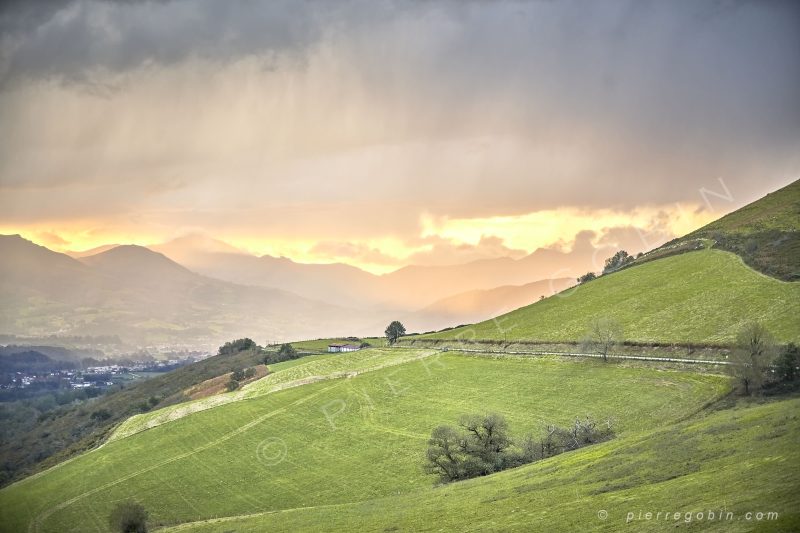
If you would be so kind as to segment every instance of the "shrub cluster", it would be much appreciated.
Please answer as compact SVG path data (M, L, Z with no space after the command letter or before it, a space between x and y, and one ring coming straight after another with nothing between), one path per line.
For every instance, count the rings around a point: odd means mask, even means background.
M265 365L273 364L289 360L297 359L301 356L291 344L283 344L277 352L268 352L264 354L263 361Z
M226 342L223 346L219 347L219 355L230 355L257 348L256 342L248 338L243 338L228 342Z
M147 525L148 513L142 505L134 501L129 500L120 503L113 509L109 516L108 521L109 525L114 532L125 533L147 533L148 530Z
M253 377L256 375L256 371L253 367L249 367L244 369L240 368L234 369L231 374L231 379L226 385L226 390L229 392L233 391L239 388L241 381L244 381Z
M797 252L800 248L800 232L771 229L744 234L718 231L710 235L715 241L714 247L739 255L748 266L770 276L786 281L795 281L800 279L800 256Z
M610 439L614 433L610 422L599 424L588 417L584 420L576 419L573 425L567 427L549 426L540 438L536 439L530 434L516 444L509 435L508 424L501 414L491 413L486 415L462 415L458 427L442 425L434 429L428 442L425 467L427 472L439 475L443 482L457 481L485 475L529 463L581 447Z

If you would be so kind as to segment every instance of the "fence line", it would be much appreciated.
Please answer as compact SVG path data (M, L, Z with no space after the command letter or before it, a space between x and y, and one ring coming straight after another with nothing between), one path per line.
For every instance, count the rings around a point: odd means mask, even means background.
M599 358L603 358L603 354L596 354L572 352L532 351L497 351L450 347L439 348L443 351L456 351L470 353L512 355L552 355L572 357ZM648 356L635 356L617 355L607 354L608 359L630 360L695 364L726 365L731 365L732 363L728 361L720 361L697 359L671 358Z

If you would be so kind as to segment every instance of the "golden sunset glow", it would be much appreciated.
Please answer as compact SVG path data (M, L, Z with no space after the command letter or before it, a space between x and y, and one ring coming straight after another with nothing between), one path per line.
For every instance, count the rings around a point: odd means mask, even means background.
M637 208L631 212L566 208L539 211L522 215L473 218L456 218L421 215L419 221L419 233L406 240L394 237L359 239L346 242L352 247L325 247L311 237L290 239L223 234L214 236L244 253L290 258L297 262L312 263L344 262L377 274L387 273L409 263L415 254L431 252L435 246L425 239L444 241L455 247L478 246L485 238L496 238L506 248L528 254L539 248L553 248L569 251L575 236L580 232L591 228L598 232L598 244L605 231L615 228L629 228L641 239L635 251L649 250L676 236L688 233L719 216L695 205L675 205L671 206ZM0 228L0 233L21 232L26 238L57 251L83 251L110 244L158 245L182 234L148 231L144 228L121 228L110 225L104 228L98 221L87 223L96 229L84 231L79 224L60 227L46 226L31 226L20 228ZM347 253L348 250L371 250L376 253ZM622 246L626 243L611 241L607 244Z

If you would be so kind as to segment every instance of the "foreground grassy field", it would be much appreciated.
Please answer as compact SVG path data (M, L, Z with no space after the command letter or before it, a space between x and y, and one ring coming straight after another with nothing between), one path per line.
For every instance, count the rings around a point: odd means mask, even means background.
M626 340L639 341L713 343L730 343L742 326L750 321L761 321L780 341L800 341L800 283L780 281L763 275L744 265L737 255L717 250L702 250L657 260L608 275L489 321L444 332L414 337L420 339L464 339L569 341L582 339L592 319L602 317L611 317L622 323Z
M617 531L664 531L680 529L712 531L800 531L800 414L800 398L761 405L743 405L662 429L618 439L521 468L447 486L425 489L413 494L335 506L321 506L194 524L163 531L203 533L282 531Z
M0 531L106 531L106 517L116 502L135 497L150 511L153 525L168 525L219 517L329 505L338 506L429 490L435 480L421 468L427 438L435 425L454 422L461 413L497 411L507 415L513 433L540 432L546 423L568 424L576 415L615 419L620 436L611 446L685 418L728 390L728 380L719 376L663 371L586 361L540 358L478 358L450 353L428 357L346 378L322 381L238 401L189 415L116 441L0 491ZM596 485L612 488L619 482L612 476ZM446 490L461 491L467 484ZM603 454L600 448L586 453Z

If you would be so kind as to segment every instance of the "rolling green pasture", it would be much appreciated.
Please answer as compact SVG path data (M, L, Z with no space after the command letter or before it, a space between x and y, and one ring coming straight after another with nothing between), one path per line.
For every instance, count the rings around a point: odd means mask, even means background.
M568 424L576 415L615 419L620 436L610 445L561 458L566 463L604 454L645 433L662 428L688 416L729 390L728 380L719 376L551 358L482 358L449 353L417 359L421 351L397 349L395 353L408 352L409 362L374 370L352 377L322 381L256 396L195 413L115 441L44 472L0 490L0 531L105 531L107 515L116 502L134 497L150 511L153 526L304 507L343 506L389 497L414 498L413 493L425 493L435 482L421 467L428 436L436 425L454 422L461 413L496 411L505 414L515 435L541 431L546 423ZM614 487L618 480L612 475L588 488ZM470 487L472 482L446 489L458 493ZM508 474L525 477L528 470ZM286 528L279 520L274 527Z
M240 390L165 407L161 409L132 416L117 427L108 440L113 441L174 420L196 412L236 401L318 381L334 379L396 365L433 355L436 351L428 349L399 350L384 348L363 350L355 352L324 354L302 358L270 366L275 372L261 379L246 385Z
M164 531L202 533L285 531L673 531L677 528L695 531L799 531L800 523L800 398L715 412L707 416L642 434L633 435L559 456L532 465L450 485L423 489L416 493L336 506L319 506L195 524ZM778 512L777 519L751 514L757 513Z
M298 358L271 364L267 366L272 374L279 371L286 370L295 366L307 364L312 361L319 361L336 357L339 354L335 353L320 353L322 354L309 355Z
M717 250L702 250L657 260L604 276L546 299L485 322L444 332L413 337L420 339L456 339L574 341L583 338L593 318L610 317L622 323L626 340L689 343L727 343L732 341L743 325L750 321L761 321L781 342L800 341L800 283L780 281L761 274L746 266L737 255Z

